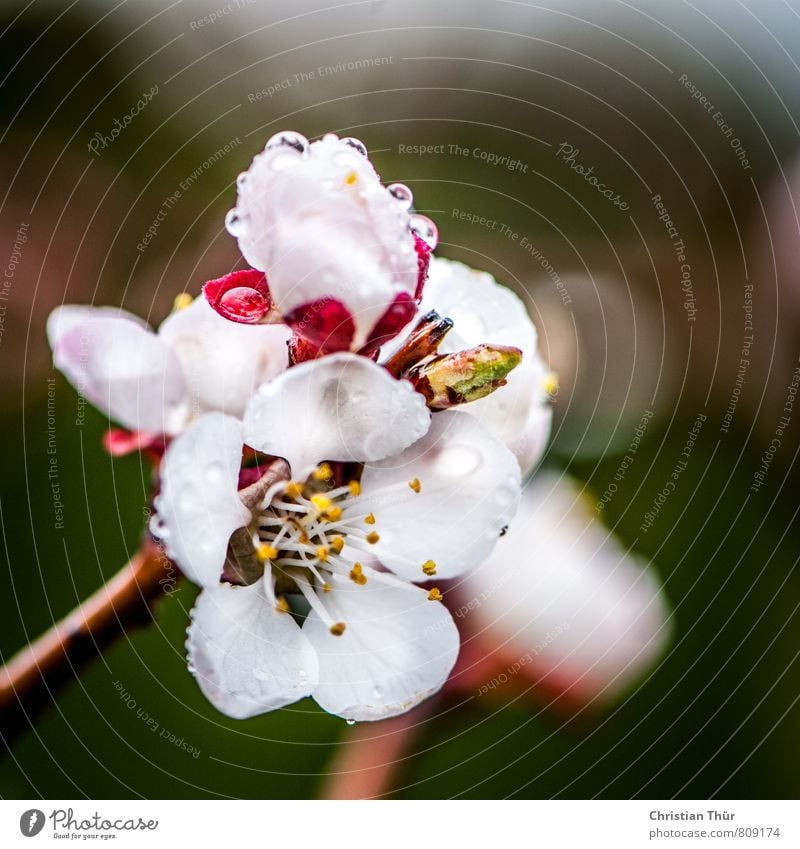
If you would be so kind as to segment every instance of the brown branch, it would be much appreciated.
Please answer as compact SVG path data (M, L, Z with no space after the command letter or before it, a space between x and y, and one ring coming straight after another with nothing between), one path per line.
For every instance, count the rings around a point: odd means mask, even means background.
M59 687L73 677L119 635L130 628L151 621L151 604L162 591L163 581L174 567L155 543L148 538L137 554L110 580L63 619L9 660L0 670L0 734L7 744L12 736L30 725L39 711L52 702Z

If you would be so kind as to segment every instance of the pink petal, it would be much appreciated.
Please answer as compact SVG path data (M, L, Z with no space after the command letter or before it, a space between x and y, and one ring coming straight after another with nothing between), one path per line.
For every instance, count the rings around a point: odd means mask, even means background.
M213 309L225 318L235 322L249 324L259 323L272 309L272 302L265 274L257 270L250 269L233 272L215 280L208 281L203 287L203 293Z
M286 322L296 334L318 348L320 353L331 353L349 350L355 331L355 325L351 313L341 301L330 298L326 298L300 305L284 316Z

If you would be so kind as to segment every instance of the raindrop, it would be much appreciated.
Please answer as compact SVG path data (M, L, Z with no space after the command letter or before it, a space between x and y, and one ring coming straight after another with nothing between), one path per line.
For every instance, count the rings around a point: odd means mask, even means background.
M410 229L425 242L427 243L431 250L435 250L438 244L438 230L434 222L424 215L415 214L410 217L409 224Z
M386 187L389 193L400 205L405 210L409 210L413 203L413 193L407 186L401 183L394 183Z
M368 156L368 151L366 145L358 139L352 137L348 137L341 140L343 144L345 144L351 147L364 157Z
M347 725L350 726L356 725L355 724L355 720L351 718L345 720Z
M244 227L244 222L242 217L234 207L233 209L229 210L225 218L225 226L230 235L236 237L242 235Z
M327 142L334 141L338 141L339 139L338 135L334 133L327 133L323 136L322 140Z
M272 136L266 143L265 150L269 151L283 147L290 148L301 154L307 153L310 145L308 139L300 133L293 131L282 131Z
M475 471L481 465L482 455L478 450L470 446L463 445L447 447L437 458L437 472L443 476L452 477L464 477Z

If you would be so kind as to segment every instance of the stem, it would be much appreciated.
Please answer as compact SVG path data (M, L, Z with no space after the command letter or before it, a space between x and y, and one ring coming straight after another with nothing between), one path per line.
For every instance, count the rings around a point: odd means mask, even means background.
M397 771L404 767L413 741L424 728L425 722L439 701L434 696L408 713L377 722L366 722L355 725L338 747L321 792L321 798L329 800L352 800L367 799L385 796L391 793Z
M72 678L118 636L134 626L151 622L151 604L162 590L161 582L173 566L155 542L148 538L139 551L120 571L90 597L36 640L21 650L0 669L0 734L6 744L16 734L28 727L39 712L54 700L58 688Z

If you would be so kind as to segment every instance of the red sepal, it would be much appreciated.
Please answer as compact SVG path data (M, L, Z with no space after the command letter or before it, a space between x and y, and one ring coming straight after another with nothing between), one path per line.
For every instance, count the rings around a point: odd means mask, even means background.
M203 293L211 307L224 318L238 323L251 324L259 323L271 311L273 306L265 275L264 273L253 269L232 272L220 278L209 281L203 285Z
M299 306L284 316L285 323L292 328L294 332L317 350L317 355L349 350L355 333L355 325L351 314L341 301L330 298L326 298Z

